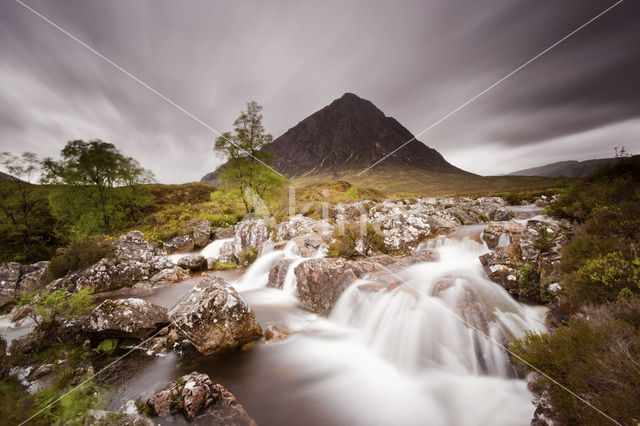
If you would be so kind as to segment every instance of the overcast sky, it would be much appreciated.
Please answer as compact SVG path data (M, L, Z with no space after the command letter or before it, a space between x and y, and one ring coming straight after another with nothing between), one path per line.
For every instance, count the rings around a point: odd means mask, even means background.
M476 0L274 2L184 1L80 1L24 0L27 4L220 132L230 130L233 121L249 99L264 105L264 125L275 137L347 91L368 99L414 133L418 133L611 5L616 0ZM640 153L640 1L627 0L432 130L418 138L458 167L480 174L498 174L560 160L610 157L615 146L626 146L631 153ZM13 0L0 0L0 151L33 151L43 156L56 156L68 140L98 138L112 143L154 172L160 183L177 183L198 180L223 160L212 151L214 133L122 73Z

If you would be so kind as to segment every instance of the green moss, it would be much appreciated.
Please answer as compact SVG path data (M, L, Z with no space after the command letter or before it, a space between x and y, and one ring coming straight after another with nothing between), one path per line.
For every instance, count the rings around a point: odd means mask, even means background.
M118 347L118 339L105 339L96 347L96 351L101 352L111 353L112 352Z
M214 266L214 269L217 270L229 270L234 269L238 267L239 266L233 263L223 262L217 261Z
M256 260L258 253L255 247L248 246L243 248L237 256L239 264L243 266L247 266L251 264Z

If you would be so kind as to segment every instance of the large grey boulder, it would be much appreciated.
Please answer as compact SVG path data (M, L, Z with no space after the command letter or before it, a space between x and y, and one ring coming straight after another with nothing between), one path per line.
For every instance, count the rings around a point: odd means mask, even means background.
M221 278L217 277L206 277L201 280L191 291L181 298L169 312L169 317L183 335L202 353L207 354L220 352L237 347L243 344L259 338L262 333L260 328L251 309L241 298L237 291Z
M165 389L155 394L146 401L149 406L159 417L168 417L180 414L196 424L247 426L255 426L256 422L251 418L233 394L221 385L213 382L208 375L195 372L181 377Z
M126 260L120 262L114 259L108 258L104 258L95 264L89 267L65 277L64 281L73 285L76 291L86 288L93 288L95 293L105 292L132 285L141 280L145 280L149 279L150 273L150 265L136 260Z
M98 339L117 338L135 338L142 339L148 337L159 328L169 323L166 309L141 299L134 298L114 300L106 300L96 307L90 315L85 331L93 337Z
M123 261L131 260L146 263L150 263L155 255L153 247L144 238L144 234L139 231L135 230L122 235L112 243L116 259Z
M178 266L182 268L187 269L193 272L207 270L207 260L203 256L199 255L192 255L190 256L186 256L181 258L178 262Z
M188 252L192 251L196 248L204 247L210 242L213 230L209 221L201 219L193 219L183 227L183 234L171 238L163 243L163 248L167 253L184 252Z
M381 271L394 262L393 257L382 255L358 261L353 261L337 258L311 259L299 264L294 271L296 279L296 287L301 305L306 308L320 315L328 316L343 291L356 280L364 277L368 274ZM275 282L272 286L276 287L283 284ZM278 276L283 277L282 272Z

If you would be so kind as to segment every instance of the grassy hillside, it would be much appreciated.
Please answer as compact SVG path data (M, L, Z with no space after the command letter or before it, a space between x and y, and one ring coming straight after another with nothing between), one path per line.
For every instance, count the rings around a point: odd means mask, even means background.
M557 178L530 176L485 176L433 173L419 169L407 167L397 167L389 168L382 164L358 176L361 170L355 170L333 174L327 173L299 178L292 181L293 185L303 187L308 185L339 181L346 181L360 188L371 188L389 195L397 194L441 196L450 195L473 195L503 192L515 192L550 189L556 185Z

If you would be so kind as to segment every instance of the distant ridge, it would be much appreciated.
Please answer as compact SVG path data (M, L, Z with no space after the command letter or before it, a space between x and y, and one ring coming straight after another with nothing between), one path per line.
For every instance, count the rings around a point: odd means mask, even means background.
M3 172L0 172L0 181L19 181L19 179L15 178L15 177Z
M291 179L316 176L329 176L333 179L337 179L345 175L360 172L411 140L408 144L391 155L369 172L373 174L384 169L387 173L391 170L401 168L405 170L409 168L435 175L474 175L450 164L437 151L414 139L413 135L395 119L387 116L371 102L351 93L345 93L343 96L306 118L264 148L273 154L273 168ZM217 173L213 172L204 176L201 181L208 183L216 182Z
M577 161L573 160L557 162L537 167L520 170L509 173L509 175L528 176L557 177L563 176L568 177L573 177L586 176L592 173L600 167L607 164L611 164L617 161L617 158L605 158L601 159L596 159L581 161Z

